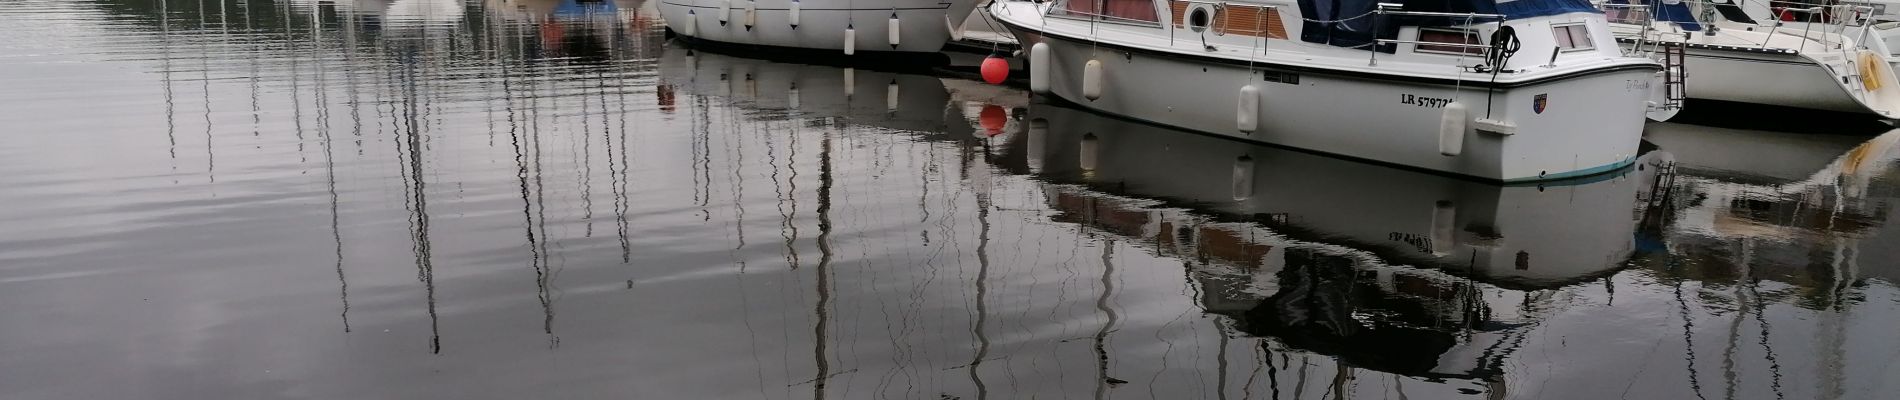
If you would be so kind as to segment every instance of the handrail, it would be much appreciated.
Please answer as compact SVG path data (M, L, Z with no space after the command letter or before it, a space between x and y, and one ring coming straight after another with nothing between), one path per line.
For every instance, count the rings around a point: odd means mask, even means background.
M1428 12L1420 11L1408 11L1398 10L1404 6L1399 3L1378 3L1375 8L1380 14L1397 15L1420 16L1461 17L1496 19L1503 19L1507 16L1500 14L1464 13Z
M1381 44L1421 44L1439 46L1474 48L1489 49L1493 46L1485 44L1478 44L1456 43L1428 41L1393 39L1376 39L1375 41Z
M1429 12L1398 10L1404 5L1396 3L1377 3L1372 13L1376 15L1430 16L1435 17L1463 17L1469 20L1482 18L1493 21L1485 21L1485 23L1501 24L1507 20L1506 16L1499 14ZM1376 57L1379 52L1379 46L1389 39L1376 39L1368 48L1369 54L1368 66L1377 66ZM1373 18L1373 32L1380 32L1383 18Z

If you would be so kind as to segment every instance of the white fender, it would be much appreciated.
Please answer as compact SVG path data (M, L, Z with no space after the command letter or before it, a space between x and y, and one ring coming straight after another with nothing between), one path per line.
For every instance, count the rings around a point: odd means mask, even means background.
M1439 142L1440 154L1447 156L1456 156L1462 153L1464 139L1466 135L1468 118L1467 111L1467 106L1460 102L1454 101L1445 106L1441 118Z
M1039 42L1030 46L1030 89L1036 93L1046 94L1050 92L1051 83L1050 79L1051 61L1051 50L1049 45Z
M900 25L900 21L896 14L893 14L891 18L888 21L888 42L893 49L900 45L900 34L901 30Z
M1091 59L1085 65L1083 77L1082 93L1085 98L1092 101L1098 99L1102 96L1103 88L1103 68L1102 63L1098 60Z
M1239 94L1237 116L1237 129L1242 132L1251 133L1257 130L1259 126L1260 88L1256 85L1251 84L1241 87Z
M788 91L788 108L795 110L800 108L800 94L796 84L794 81Z
M728 21L731 10L732 0L721 0L719 12L717 16L717 19L721 26L725 26Z
M1027 166L1032 173L1041 173L1043 169L1049 125L1048 121L1043 118L1037 118L1030 121L1028 125L1025 151L1027 158Z
M748 0L744 8L744 27L749 30L756 25L757 19L757 13L756 0Z
M801 6L799 1L794 0L790 3L790 7L788 13L788 21L791 27L795 30L800 24L800 14Z
M1232 189L1232 199L1235 201L1243 201L1247 200L1253 196L1254 190L1255 163L1252 157L1244 155L1237 158L1233 166L1231 187Z
M1430 250L1437 255L1442 255L1449 252L1454 241L1453 235L1456 215L1455 205L1449 201L1437 201L1434 206L1430 237Z
M688 10L688 20L684 28L686 37L697 37L697 26L698 26L696 13L692 10Z
M846 68L843 70L844 80L843 82L844 86L844 94L848 97L855 94L855 68Z
M843 51L845 55L854 55L856 48L856 33L854 28L848 25L847 29L845 30L844 41L845 41Z
M886 102L887 112L893 112L897 111L899 102L899 83L894 79L887 85Z
M963 33L961 28L958 24L954 23L947 13L944 18L944 21L951 40L955 41L959 41L963 40Z
M1081 139L1079 159L1079 165L1082 170L1086 172L1093 172L1098 165L1099 145L1099 139L1094 133L1086 133Z

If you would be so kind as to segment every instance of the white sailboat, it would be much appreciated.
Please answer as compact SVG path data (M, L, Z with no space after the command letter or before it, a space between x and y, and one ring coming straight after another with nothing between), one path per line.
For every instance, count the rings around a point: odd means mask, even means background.
M953 37L979 0L659 0L658 9L671 31L690 40L723 44L771 48L838 51L845 55L936 53Z
M1628 2L1613 0L1603 5L1609 12L1620 42L1633 48L1661 45L1683 47L1685 56L1687 96L1691 98L1865 114L1885 119L1900 118L1900 85L1885 54L1864 44L1875 38L1860 31L1862 18L1852 22L1834 17L1855 14L1855 5L1773 10L1761 0L1725 0L1703 3L1681 2Z
M989 11L1029 49L1032 88L1101 112L1230 137L1496 181L1515 182L1559 179L1614 171L1632 164L1662 66L1651 59L1625 56L1615 47L1603 14L1582 0L1462 0L1424 5L1379 4L1369 0L1267 0L1235 2L1188 0L1060 0L1048 3L1009 1L993 3Z

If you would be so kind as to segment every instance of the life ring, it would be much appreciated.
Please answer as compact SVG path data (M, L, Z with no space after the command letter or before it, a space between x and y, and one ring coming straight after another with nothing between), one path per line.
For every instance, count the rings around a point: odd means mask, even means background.
M1858 58L1860 79L1864 89L1871 92L1876 91L1891 83L1892 73L1884 59L1871 51L1862 50Z

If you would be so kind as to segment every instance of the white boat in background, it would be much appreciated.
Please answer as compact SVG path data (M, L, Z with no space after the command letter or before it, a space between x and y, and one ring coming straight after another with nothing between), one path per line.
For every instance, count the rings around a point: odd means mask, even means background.
M1648 104L1657 97L1662 65L1648 58L1624 56L1614 43L1602 13L1583 0L1454 0L1430 8L1401 10L1366 0L1269 0L1238 2L1187 0L1060 0L1048 3L1000 0L988 9L1029 51L1032 88L1101 112L1223 136L1496 181L1513 182L1559 179L1616 171L1634 161Z
M898 54L937 53L953 37L979 0L659 0L658 9L671 31L690 40L712 42L718 44L813 50L838 51L846 55L900 53Z
M1896 79L1893 66L1886 61L1891 55L1862 44L1871 38L1859 31L1859 22L1787 22L1780 19L1819 19L1853 12L1853 6L1786 9L1771 14L1769 7L1757 0L1724 0L1720 3L1699 3L1638 0L1634 5L1622 0L1613 0L1605 4L1620 42L1634 50L1673 45L1683 48L1687 98L1691 98L1865 114L1885 119L1900 119L1900 80Z

